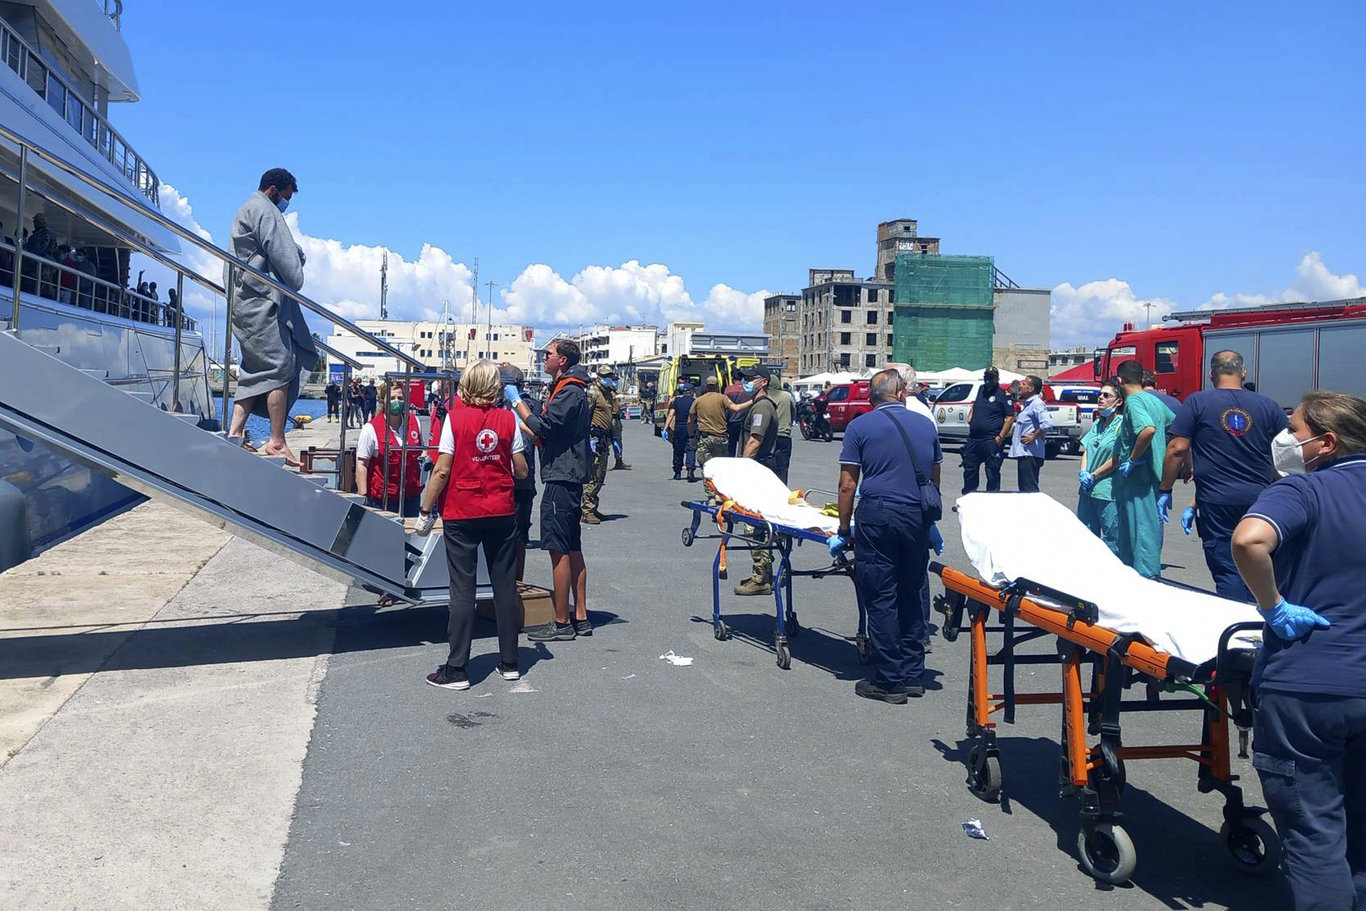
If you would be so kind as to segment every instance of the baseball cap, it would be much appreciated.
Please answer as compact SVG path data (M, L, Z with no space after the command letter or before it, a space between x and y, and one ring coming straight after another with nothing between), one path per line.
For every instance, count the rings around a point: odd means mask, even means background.
M598 367L597 372L598 375L604 377L615 377L616 375L614 370L608 365L605 364Z
M517 386L525 385L525 376L523 371L519 367L509 364L502 364L499 369L501 382L505 385L511 384Z
M719 388L719 379L714 373L706 377L703 384L707 387L714 387Z
M765 366L761 364L740 369L739 374L743 377L751 379L758 378L769 379L771 375L769 369Z

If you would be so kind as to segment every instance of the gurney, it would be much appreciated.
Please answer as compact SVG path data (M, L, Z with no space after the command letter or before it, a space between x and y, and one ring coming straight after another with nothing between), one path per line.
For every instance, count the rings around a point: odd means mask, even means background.
M773 552L773 589L775 604L774 646L778 668L790 669L789 637L796 637L801 630L795 611L792 586L793 577L821 578L836 575L852 577L852 563L842 558L820 569L796 570L791 566L791 550L804 542L816 542L824 549L829 538L838 528L838 518L828 515L805 498L821 491L791 491L772 471L749 458L710 458L703 467L704 484L709 496L707 501L684 500L679 505L694 512L689 526L682 530L682 544L689 547L699 540L719 541L712 568L713 612L712 622L715 639L725 642L732 634L721 614L720 581L726 578L729 550L753 551L763 549ZM860 600L855 641L860 661L867 662L866 616ZM713 534L700 534L704 517L710 517L718 530Z
M970 494L957 502L963 544L976 571L973 575L932 562L946 589L934 602L944 617L942 635L951 642L963 631L971 636L967 718L969 789L982 800L997 801L1003 784L994 716L1013 724L1018 705L1062 705L1060 795L1081 799L1078 852L1083 868L1100 882L1125 883L1135 869L1136 849L1120 823L1119 805L1126 783L1125 760L1183 758L1197 762L1197 788L1202 794L1217 790L1225 799L1220 841L1239 870L1265 875L1278 866L1281 842L1260 808L1247 807L1231 769L1229 720L1239 731L1239 757L1247 758L1247 734L1253 718L1249 680L1263 622L1254 608L1190 589L1142 578L1123 564L1065 508L1043 494ZM1198 711L1201 734L1197 744L1125 746L1121 734L1121 716L1134 711ZM1062 685L1059 692L1017 693L1015 676L1018 666L1061 663ZM1017 654L1018 646L1044 636L1056 637L1056 654ZM1001 691L990 689L991 667L1002 668ZM999 634L1000 649L988 651L987 634ZM1126 691L1143 684L1143 698L1125 698ZM999 626L987 625L992 612L999 614ZM1085 667L1090 668L1089 685L1082 684ZM1096 745L1088 745L1087 735L1099 735Z

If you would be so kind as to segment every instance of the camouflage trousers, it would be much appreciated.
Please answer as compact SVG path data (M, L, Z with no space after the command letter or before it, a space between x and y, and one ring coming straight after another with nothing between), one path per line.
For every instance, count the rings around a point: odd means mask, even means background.
M587 516L598 512L599 495L605 481L611 451L610 436L594 431L590 437L591 445L594 449L591 476L588 482L584 485L582 499L582 515Z
M723 435L700 434L696 444L697 463L699 468L703 466L710 457L725 457L729 456L728 447L728 438Z
M773 581L773 556L772 551L765 549L756 549L751 551L752 563L752 569L750 578L754 583L762 585L771 585Z

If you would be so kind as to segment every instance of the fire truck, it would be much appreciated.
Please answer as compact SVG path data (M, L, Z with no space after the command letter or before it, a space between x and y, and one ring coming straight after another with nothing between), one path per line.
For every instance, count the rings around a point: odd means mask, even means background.
M1128 323L1103 350L1097 350L1092 369L1097 380L1114 375L1116 367L1125 360L1136 359L1155 374L1158 388L1181 400L1208 386L1209 357L1220 350L1235 350L1244 357L1249 384L1291 411L1306 391L1325 388L1366 398L1366 297L1343 300L1289 304L1265 307L1174 313L1166 318L1180 324L1136 330Z

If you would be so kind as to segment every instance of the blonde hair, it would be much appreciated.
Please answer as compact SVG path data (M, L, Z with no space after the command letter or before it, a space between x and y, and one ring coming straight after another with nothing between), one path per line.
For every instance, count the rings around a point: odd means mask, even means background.
M502 387L501 378L498 366L490 360L481 359L464 371L459 382L459 394L464 404L477 407L493 405L500 400Z
M1343 456L1366 452L1366 401L1350 394L1323 390L1306 393L1300 405L1304 420L1314 434L1320 435L1330 431L1337 435Z

